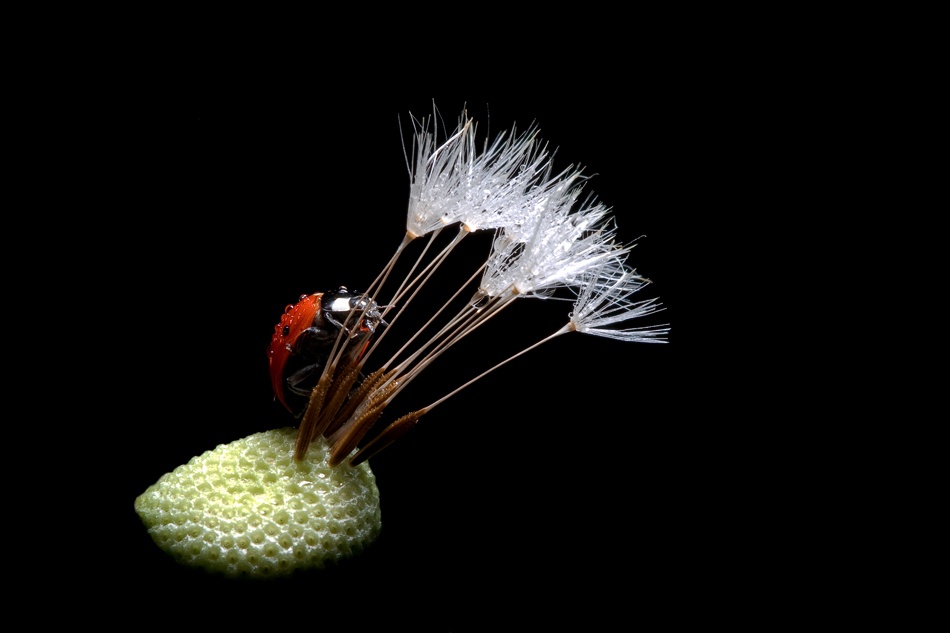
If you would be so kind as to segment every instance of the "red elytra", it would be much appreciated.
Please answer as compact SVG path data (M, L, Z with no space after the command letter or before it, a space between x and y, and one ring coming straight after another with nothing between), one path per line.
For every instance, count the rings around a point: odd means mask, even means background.
M283 388L283 377L285 365L293 350L294 343L301 333L312 325L314 319L321 307L321 300L323 293L315 293L310 295L302 295L296 304L288 305L275 328L268 350L269 368L273 391L280 402L290 411L290 408L285 399Z

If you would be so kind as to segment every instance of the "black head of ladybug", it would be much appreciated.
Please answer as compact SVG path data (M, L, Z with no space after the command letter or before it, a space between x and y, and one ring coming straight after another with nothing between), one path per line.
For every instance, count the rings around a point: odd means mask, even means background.
M322 316L329 323L340 329L346 327L351 339L361 332L374 333L380 324L384 324L378 307L375 301L358 291L349 291L345 286L341 286L336 290L322 293Z

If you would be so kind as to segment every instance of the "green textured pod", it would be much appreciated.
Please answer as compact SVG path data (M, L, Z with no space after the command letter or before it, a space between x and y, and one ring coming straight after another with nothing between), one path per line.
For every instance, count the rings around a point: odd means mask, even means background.
M155 543L182 564L229 577L281 577L303 569L321 568L357 554L376 539L381 527L379 495L374 476L367 462L354 467L345 463L335 467L328 466L329 449L322 439L312 444L303 460L293 461L295 430L290 427L258 433L203 453L161 477L135 500L135 508Z

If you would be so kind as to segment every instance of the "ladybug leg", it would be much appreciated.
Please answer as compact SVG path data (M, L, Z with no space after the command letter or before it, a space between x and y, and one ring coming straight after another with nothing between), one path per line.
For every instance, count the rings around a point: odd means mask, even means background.
M312 326L300 333L296 340L292 351L285 364L282 377L284 394L288 408L296 415L302 414L308 401L312 390L317 383L327 361L328 346L336 335L335 329Z
M377 317L369 316L371 317L363 316L358 323L352 324L345 330L347 339L352 339L368 337L372 336L380 326L387 326L388 323ZM326 313L325 318L339 330L344 330L343 324L331 315Z
M333 316L332 312L326 311L324 314L324 318L332 325L336 328L337 331L345 329L343 323ZM354 336L353 331L356 327L354 324L351 324L349 329L345 330L347 334L347 338L351 338Z
M289 391L299 396L309 397L315 383L314 378L319 376L322 371L323 363L315 363L299 368L285 378L285 388Z

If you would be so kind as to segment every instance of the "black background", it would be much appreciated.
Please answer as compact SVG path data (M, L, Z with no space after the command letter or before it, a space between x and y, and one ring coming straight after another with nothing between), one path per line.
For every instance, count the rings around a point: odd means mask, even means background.
M710 184L699 165L710 141L692 106L702 90L681 88L663 75L633 75L629 85L542 91L528 85L518 90L348 89L321 80L265 71L222 78L211 67L169 93L137 94L107 123L118 185L108 196L122 211L102 225L115 233L98 276L111 315L104 325L124 353L108 352L101 386L107 496L112 557L95 556L96 575L136 589L158 622L172 625L177 615L160 607L174 596L193 596L192 609L216 623L254 603L359 624L382 622L448 631L483 621L543 622L570 616L604 623L636 604L660 614L676 608L709 575L708 560L722 554L710 541L716 492L709 484L708 425L690 392L694 368L685 358L692 334L677 294L683 225ZM154 545L133 509L134 499L165 472L222 443L293 423L272 397L265 350L282 309L300 295L344 285L360 290L375 278L404 235L408 179L403 143L410 142L409 116L431 116L434 104L450 129L465 106L479 126L479 138L537 122L559 168L580 164L591 177L586 189L614 211L621 241L638 241L628 262L653 282L641 295L659 298L667 310L648 322L672 324L668 345L626 343L576 334L562 336L498 370L432 411L413 432L371 462L382 497L382 535L362 556L333 569L265 583L228 581L178 566ZM491 365L559 328L567 319L570 303L523 302L441 360L388 408L387 419L427 404ZM488 234L468 236L435 287L466 279L489 251ZM390 345L404 340L416 322L409 314L388 336ZM436 306L435 298L419 299L414 309Z
M906 64L863 57L872 46L852 46L853 19L825 25L823 16L766 16L675 8L669 17L547 13L529 28L467 6L464 21L401 30L382 22L393 42L328 15L299 23L234 25L232 10L207 21L185 15L156 16L100 33L75 27L58 47L37 46L10 62L24 80L8 99L26 111L8 124L26 142L11 149L10 180L28 195L10 203L8 230L11 337L26 348L7 356L16 382L9 395L12 463L10 516L39 531L10 539L12 581L40 594L27 616L133 628L384 627L442 631L562 627L596 630L626 626L814 618L813 605L839 604L854 575L877 565L868 525L835 522L868 486L845 459L857 450L826 417L844 410L808 397L839 388L823 368L842 366L828 349L799 352L801 318L809 316L808 338L817 340L815 307L834 310L839 301L816 302L813 285L827 286L832 268L814 252L833 224L854 227L852 195L882 187L862 162L878 158L879 71ZM629 344L571 334L530 352L437 408L408 436L371 462L381 492L383 532L369 551L339 568L268 583L227 581L178 566L154 545L133 509L134 499L165 473L220 444L291 423L272 397L264 352L282 309L301 294L374 279L403 235L408 183L403 147L409 115L429 115L435 102L450 129L464 106L479 123L480 137L537 121L561 168L580 163L592 177L587 188L613 209L622 241L640 238L629 262L654 282L643 295L660 297L672 328L668 345ZM522 302L434 366L386 411L390 419L430 401L563 324L569 305ZM472 235L451 261L464 276L487 251L487 235ZM408 313L388 342L413 330ZM844 481L828 475L827 462L848 471ZM23 62L30 54L46 64L39 72ZM851 92L867 76L872 90Z

